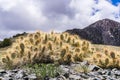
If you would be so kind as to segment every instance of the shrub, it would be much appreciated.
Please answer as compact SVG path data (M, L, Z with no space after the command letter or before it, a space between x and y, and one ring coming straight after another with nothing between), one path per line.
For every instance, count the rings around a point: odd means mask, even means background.
M0 48L3 48L11 45L12 43L11 39L5 38L0 44Z
M45 76L51 77L55 77L58 72L61 72L61 69L57 66L56 66L53 64L36 64L32 65L30 64L28 65L27 65L23 68L27 68L29 71L29 73L35 73L38 79L40 80L44 80Z

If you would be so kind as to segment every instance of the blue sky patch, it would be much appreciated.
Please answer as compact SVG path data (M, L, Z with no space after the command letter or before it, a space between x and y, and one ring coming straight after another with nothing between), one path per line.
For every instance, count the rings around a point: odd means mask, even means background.
M111 0L113 5L116 5L117 7L118 3L120 3L120 0Z

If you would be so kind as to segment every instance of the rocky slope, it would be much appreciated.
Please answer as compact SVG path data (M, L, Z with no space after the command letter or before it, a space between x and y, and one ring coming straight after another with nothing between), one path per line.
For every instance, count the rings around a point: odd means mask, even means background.
M91 41L92 43L99 44L112 45L116 46L120 46L120 23L117 22L109 19L102 19L104 20L100 20L94 23L83 29L78 29L68 30L66 31L72 34L76 34L80 36L81 38Z
M99 67L96 65L90 64L86 61L82 62L74 63L71 63L71 65L61 65L58 67L62 70L61 72L57 72L54 78L47 76L47 73L46 76L44 78L44 80L120 80L120 70L116 68L110 69L103 69ZM18 69L14 69L16 70L0 70L0 79L3 80L40 80L42 79L37 79L36 75L31 73L30 75L29 72L26 70Z

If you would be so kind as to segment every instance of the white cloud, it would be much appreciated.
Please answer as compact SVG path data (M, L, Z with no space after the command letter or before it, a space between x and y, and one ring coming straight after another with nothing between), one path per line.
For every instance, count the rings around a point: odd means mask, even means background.
M118 21L120 21L120 4L117 6L112 5L111 1L108 2L108 0L70 0L49 0L51 1L43 0L0 0L0 38L7 37L18 32L29 31L40 29L44 31L47 31L55 29L57 31L65 31L66 29L79 28L83 28L92 23L100 19L109 18ZM6 34L4 33L9 32L9 34Z

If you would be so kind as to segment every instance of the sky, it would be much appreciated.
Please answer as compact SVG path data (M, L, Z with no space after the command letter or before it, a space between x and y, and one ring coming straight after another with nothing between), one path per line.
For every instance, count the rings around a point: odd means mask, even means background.
M4 38L9 37L17 33L26 32L32 32L37 30L41 30L47 32L54 30L60 32L64 31L68 29L79 28L81 29L86 27L95 21L107 18L120 22L120 0L0 0L0 40Z
M112 0L112 4L114 5L118 5L120 1L120 0Z

